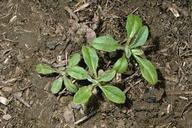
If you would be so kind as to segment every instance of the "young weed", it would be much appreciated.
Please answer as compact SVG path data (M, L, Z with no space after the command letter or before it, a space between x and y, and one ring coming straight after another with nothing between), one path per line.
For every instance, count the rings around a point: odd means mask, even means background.
M103 36L98 37L92 40L91 45L93 47L87 46L83 46L81 50L84 61L88 68L88 71L78 65L81 59L80 53L76 53L71 56L68 62L67 66L61 68L55 69L48 65L44 64L38 64L36 67L36 72L43 75L47 75L55 73L59 74L59 78L52 82L51 91L54 94L58 93L62 88L63 83L69 92L75 93L73 100L74 103L79 104L86 104L89 100L92 95L99 90L101 90L106 98L114 103L121 104L125 103L126 98L125 93L115 86L111 84L111 83L117 72L121 74L126 72L128 67L128 63L131 57L133 57L139 65L141 73L143 77L150 85L154 85L158 82L158 78L156 69L154 65L148 60L146 58L141 48L146 42L148 37L149 33L148 27L142 24L142 21L140 17L132 14L127 16L126 28L127 34L126 43L120 45L113 37L109 35ZM116 61L112 68L105 71L99 72L98 68L99 66L99 58L95 49L100 50L107 52L111 52L119 49L124 52L123 56ZM78 89L76 85L72 82L71 78L78 80L86 80L91 83L87 85L83 85Z

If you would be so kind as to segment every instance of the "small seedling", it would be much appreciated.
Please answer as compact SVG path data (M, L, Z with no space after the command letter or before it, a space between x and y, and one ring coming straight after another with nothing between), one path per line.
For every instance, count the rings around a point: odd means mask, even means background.
M148 27L142 24L142 21L140 17L132 14L127 17L127 21L126 26L127 36L126 43L125 43L122 45L119 44L113 37L109 35L105 36L101 36L96 38L91 42L91 46L98 50L100 50L108 52L116 51L118 49L123 50L124 52L123 56L119 59L117 61L114 65L113 68L114 69L118 72L116 73L124 73L127 69L129 59L133 56L139 65L141 73L144 78L150 85L154 85L157 83L158 79L158 78L155 66L148 60L145 58L144 53L141 48L146 42L149 32Z
M76 53L72 55L68 62L67 66L56 69L57 68L52 68L52 67L46 64L40 64L36 65L36 72L37 72L42 75L48 75L55 74L59 74L59 77L57 79L52 82L51 88L51 92L54 94L58 93L62 88L63 83L69 92L74 93L78 90L77 86L68 78L70 76L78 80L82 80L87 78L87 73L82 67L78 66L79 60L80 62L81 57L79 53Z
M125 102L126 97L124 93L118 88L114 86L109 82L115 77L116 71L112 69L110 71L110 69L106 71L100 72L98 73L97 71L99 58L95 50L95 49L92 48L87 46L83 46L82 49L83 58L85 62L89 69L87 73L88 74L87 79L92 84L84 86L79 89L74 96L74 100L73 98L74 103L79 104L86 104L90 98L93 94L93 92L97 92L97 87L99 87L106 97L106 98L115 103L121 104ZM81 74L81 71L78 72Z

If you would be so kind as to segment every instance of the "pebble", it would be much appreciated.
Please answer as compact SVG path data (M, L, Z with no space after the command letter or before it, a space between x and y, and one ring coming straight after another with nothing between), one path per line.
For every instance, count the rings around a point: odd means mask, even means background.
M11 119L12 118L11 115L7 114L5 115L3 115L3 119L7 121Z

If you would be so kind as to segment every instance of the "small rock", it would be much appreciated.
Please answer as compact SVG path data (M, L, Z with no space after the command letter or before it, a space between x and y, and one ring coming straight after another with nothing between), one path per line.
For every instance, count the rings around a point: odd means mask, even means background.
M11 115L7 114L5 115L3 115L3 119L7 121L11 119L12 118Z
M58 44L57 45L57 41L53 41L55 40L46 42L46 47L50 50L54 50Z

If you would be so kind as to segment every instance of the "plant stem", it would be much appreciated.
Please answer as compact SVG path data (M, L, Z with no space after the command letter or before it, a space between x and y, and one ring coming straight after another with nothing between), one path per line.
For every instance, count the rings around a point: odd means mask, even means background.
M98 72L94 71L94 77L97 78L97 73Z
M89 76L88 75L87 80L95 85L95 84L99 84L98 83L95 79L91 78L91 76Z
M120 50L124 50L124 46L120 46L116 49Z
M67 75L66 74L65 71L58 71L60 75L61 74L63 76Z
M131 41L131 38L128 38L126 44L127 45L129 45Z

